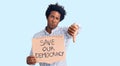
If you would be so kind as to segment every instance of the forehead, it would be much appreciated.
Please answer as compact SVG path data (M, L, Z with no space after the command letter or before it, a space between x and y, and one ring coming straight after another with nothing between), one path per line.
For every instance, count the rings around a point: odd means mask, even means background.
M57 11L52 11L51 10L50 15L60 16L59 17L62 15Z

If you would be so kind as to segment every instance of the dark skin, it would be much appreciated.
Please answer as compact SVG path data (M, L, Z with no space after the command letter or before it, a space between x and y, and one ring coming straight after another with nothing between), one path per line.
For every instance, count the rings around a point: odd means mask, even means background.
M50 15L48 16L47 23L46 31L49 33L51 33L51 31L57 27L60 22L60 16L61 16L59 12L55 11L51 11Z
M55 11L51 11L51 12L47 19L47 25L46 30L50 35L52 31L52 30L56 28L60 22L60 18L61 14L59 12ZM69 27L67 32L68 32L72 37L77 29L78 31L78 27L74 26L71 26ZM27 64L32 65L36 63L36 60L34 56L28 56L27 59Z

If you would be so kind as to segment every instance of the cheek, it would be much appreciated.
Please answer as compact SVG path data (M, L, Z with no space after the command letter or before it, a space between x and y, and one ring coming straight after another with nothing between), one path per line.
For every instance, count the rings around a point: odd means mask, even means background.
M47 19L49 23L51 20L51 19Z
M50 16L46 19L49 21L53 20L52 19Z
M59 23L58 21L56 24L56 27Z
M51 24L53 22L51 21L53 20L49 19L47 20L48 24Z

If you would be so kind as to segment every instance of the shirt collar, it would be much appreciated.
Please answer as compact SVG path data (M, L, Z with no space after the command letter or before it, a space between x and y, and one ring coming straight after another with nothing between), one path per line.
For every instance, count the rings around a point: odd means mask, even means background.
M46 35L51 35L52 34L57 30L59 29L59 26L58 26L50 32L52 33L50 34L46 31L46 26L44 30L44 31Z

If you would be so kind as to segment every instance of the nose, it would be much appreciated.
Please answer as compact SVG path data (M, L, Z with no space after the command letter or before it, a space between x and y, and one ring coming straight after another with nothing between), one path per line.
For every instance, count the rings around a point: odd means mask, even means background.
M54 17L52 21L54 24L56 21L56 19Z

